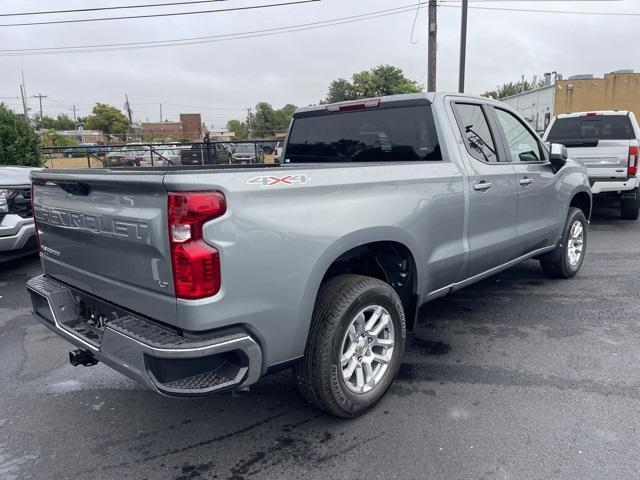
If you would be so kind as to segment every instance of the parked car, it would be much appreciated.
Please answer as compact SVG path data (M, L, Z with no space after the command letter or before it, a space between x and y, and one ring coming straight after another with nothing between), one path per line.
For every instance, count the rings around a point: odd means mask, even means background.
M537 259L548 277L567 278L577 274L585 257L591 198L587 169L566 157L566 149L554 143L549 151L528 124L504 104L487 98L429 93L401 95L298 109L285 147L287 164L222 165L194 172L172 168L142 178L138 171L44 171L34 173L34 209L40 237L43 274L28 281L34 312L42 323L77 347L70 357L73 364L91 365L100 361L166 395L195 396L247 387L266 374L293 366L298 389L309 402L337 416L352 417L367 411L385 394L401 364L407 334L415 325L418 307L526 260ZM552 288L561 294L562 283Z
M220 143L196 143L192 145L190 149L181 150L180 155L180 163L183 165L195 165L218 164L226 164L231 163L231 150L228 145Z
M118 150L113 150L108 153L105 158L105 162L108 166L121 167L139 166L141 162L147 160L150 162L152 157L151 146L135 143L131 143L126 145Z
M153 146L152 151L141 160L138 165L142 167L173 166L180 165L181 161L180 154L180 150L168 145L167 147L161 146Z
M31 195L31 187L29 174L40 169L27 167L8 166L0 168L0 262L36 253L36 236L32 212Z
M76 157L84 157L89 154L98 156L102 156L107 154L110 149L106 146L100 145L96 143L80 143L78 146L70 147L63 150L64 156L69 158Z
M238 143L232 156L232 162L237 163L264 163L265 152L262 149L259 144L251 143Z
M640 177L638 173L640 134L640 128L633 112L625 111L593 111L558 115L552 119L544 135L544 140L559 143L566 146L570 157L580 161L586 165L591 183L592 195L613 197L620 202L620 212L623 219L636 220L640 215Z

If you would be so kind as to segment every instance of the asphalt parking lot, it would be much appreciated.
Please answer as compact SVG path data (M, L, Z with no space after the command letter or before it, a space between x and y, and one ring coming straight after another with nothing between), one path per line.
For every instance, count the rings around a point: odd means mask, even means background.
M534 260L423 307L420 326L411 336L399 378L379 406L358 420L338 420L309 407L297 394L288 371L262 379L249 393L238 397L227 395L195 400L165 398L145 390L103 365L73 368L67 362L68 345L32 319L24 282L40 271L38 260L32 258L0 268L0 480L29 478L240 479L306 478L310 479L415 478L444 479L629 479L638 477L640 436L640 295L640 223L618 220L616 211L600 207L593 217L585 263L577 278L566 281L548 281Z

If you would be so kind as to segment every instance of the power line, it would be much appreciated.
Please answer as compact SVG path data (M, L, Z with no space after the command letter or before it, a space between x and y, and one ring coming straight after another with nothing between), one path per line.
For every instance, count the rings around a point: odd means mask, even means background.
M166 47L215 43L232 40L261 37L322 28L362 21L404 13L419 8L424 8L427 2L423 1L416 6L415 4L345 17L289 26L219 35L154 41L72 46L60 47L49 47L18 49L8 49L0 50L0 56L13 56L74 53L91 53L95 52ZM582 12L547 10L520 9L497 7L488 7L470 6L469 8L489 10L543 13L574 13L586 15L605 15L640 16L640 13L632 12L624 13L602 12ZM460 1L458 0L440 0L440 7L460 8L460 5L444 5L443 1Z
M418 4L414 4L339 18L288 26L227 34L167 40L108 44L70 46L64 47L50 47L19 49L8 49L0 50L0 56L40 55L45 54L86 53L121 50L153 48L172 46L206 44L238 39L262 37L328 27L379 18L413 11L417 8L424 8L428 3L424 1Z
M49 21L22 23L0 24L0 27L33 26L76 23L92 22L118 20L141 19L148 18L169 17L173 16L190 15L250 10L294 5L322 1L320 0L298 0L283 3L235 7L223 9L204 10L185 12L173 12L153 14L112 17L93 18Z
M171 6L180 6L185 5L209 3L226 1L228 0L192 0L188 1L180 2L160 3L137 5L112 6L77 9L61 10L26 12L4 13L0 15L0 17L22 16L43 15L67 13L73 13L88 12L112 10L145 8Z
M569 14L576 15L610 16L640 16L640 12L596 12L582 11L560 10L527 9L523 8L492 7L486 6L476 6L470 5L468 9L515 12L538 13ZM452 8L461 8L461 5L446 4L441 0L440 5L441 7Z

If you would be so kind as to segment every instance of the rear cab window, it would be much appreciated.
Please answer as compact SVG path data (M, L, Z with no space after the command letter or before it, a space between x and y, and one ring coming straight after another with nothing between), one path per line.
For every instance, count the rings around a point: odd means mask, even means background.
M295 119L291 129L287 146L285 162L290 163L380 162L421 161L441 161L442 157L431 108L428 104L416 106L396 106L372 108L331 113L320 111L317 116L312 113Z
M595 146L599 140L629 140L634 139L634 132L630 117L627 115L605 115L598 114L573 117L557 118L550 128L549 132L546 139L551 142L564 144L568 146L590 146Z

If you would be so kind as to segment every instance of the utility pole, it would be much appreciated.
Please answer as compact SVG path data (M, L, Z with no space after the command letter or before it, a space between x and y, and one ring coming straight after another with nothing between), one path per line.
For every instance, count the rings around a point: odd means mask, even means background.
M125 94L125 109L126 109L129 121L129 124L132 125L132 112L130 106L130 104L128 98L128 94Z
M131 139L133 128L132 123L132 113L130 105L128 98L128 94L125 93L125 108L127 112L129 123L127 130L126 137L127 141Z
M251 137L251 121L252 111L251 107L247 109L248 114L247 119L248 138L249 140Z
M429 0L428 9L428 64L427 87L427 92L432 92L436 90L436 76L437 54L437 7L436 0Z
M77 123L77 118L76 114L77 108L74 104L71 109L68 109L73 112L73 117L74 123Z
M45 98L47 98L47 96L40 93L36 95L33 95L34 98L38 98L39 99L40 115L40 120L41 126L42 128L43 114L42 99Z
M26 96L25 89L23 85L24 84L20 84L21 99L22 101L24 115L27 122L28 124L29 120L28 115L28 110Z
M160 116L160 121L161 123L163 118L162 109L162 103L159 104Z
M26 87L26 83L24 77L24 71L25 70L21 69L21 76L22 80L21 89L24 113L27 123L29 123L29 119L28 114L29 109L27 99L28 96Z
M464 93L465 75L466 49L467 23L468 0L462 0L461 30L460 56L459 71L459 88L458 86L459 93Z

